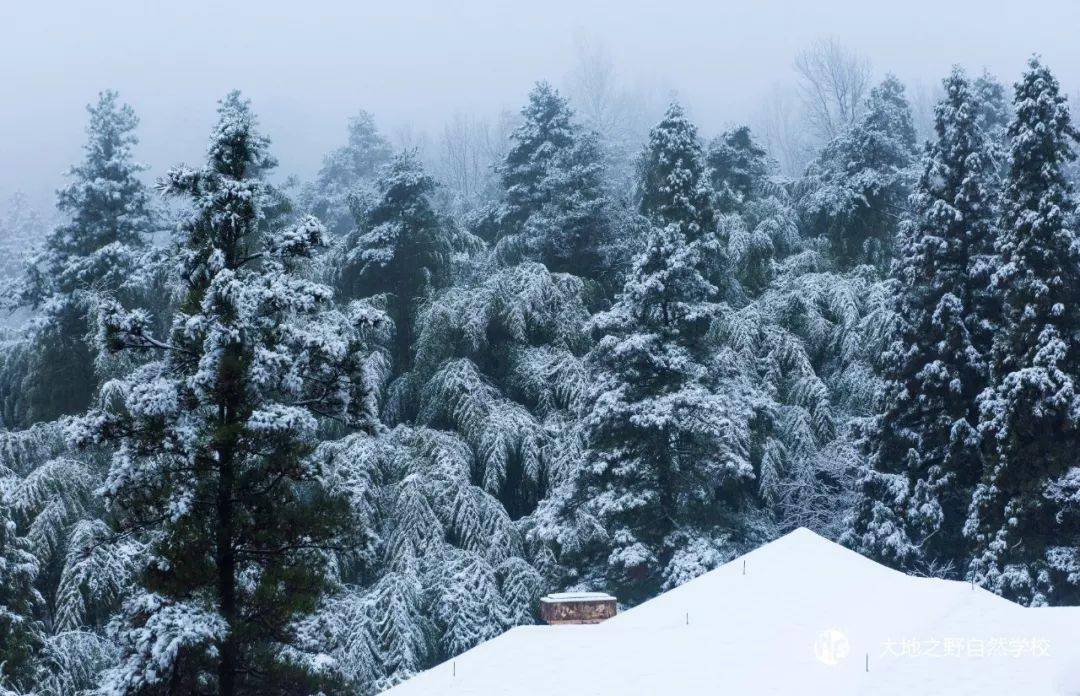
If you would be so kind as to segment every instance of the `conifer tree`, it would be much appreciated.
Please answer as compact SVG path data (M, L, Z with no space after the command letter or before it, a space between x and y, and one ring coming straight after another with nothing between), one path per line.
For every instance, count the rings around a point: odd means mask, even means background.
M910 189L910 167L916 155L916 138L910 107L906 99L903 85L892 75L871 91L862 119L848 132L828 143L807 174L814 191L802 201L803 210L813 228L829 241L831 256L842 270L867 262L886 270L896 245L899 222L903 218Z
M539 186L544 202L525 224L523 251L526 258L542 262L551 272L568 273L587 279L610 283L608 259L618 251L609 248L612 243L610 202L607 196L601 152L595 134L576 131L574 143L561 152Z
M380 168L391 159L391 148L378 131L373 115L361 110L356 116L349 119L346 144L326 156L313 184L304 193L303 208L325 222L327 228L332 235L341 235L350 231L355 221L349 201L373 182Z
M154 228L148 193L138 176L144 168L133 160L132 151L138 140L133 132L139 122L130 106L121 104L115 91L102 92L97 103L88 107L89 117L84 161L70 170L71 182L58 192L57 209L64 220L48 235L43 250L31 260L15 301L43 309L43 315L34 328L32 357L23 386L29 421L50 420L62 414L74 414L86 408L97 385L94 364L95 353L85 340L89 330L86 301L88 292L117 292L125 286L138 263L139 251Z
M414 337L415 316L421 300L433 289L448 282L452 255L462 246L462 236L455 231L451 222L440 217L433 208L430 197L436 186L434 180L425 174L414 154L402 153L394 158L375 182L376 197L371 206L365 210L355 201L356 230L348 235L341 246L343 257L337 270L339 287L346 298L368 297L385 293L388 297L388 312L395 325L392 358L394 374L402 374L410 368Z
M676 225L689 242L699 241L714 233L716 215L712 204L710 188L701 146L696 128L690 123L680 105L673 103L668 109L663 119L650 131L649 140L639 160L639 211L656 226Z
M710 143L706 159L712 186L716 194L720 211L726 213L738 211L744 203L761 194L770 168L767 152L755 140L748 126L742 126L724 133Z
M3 639L0 643L0 693L7 686L29 690L33 687L33 655L41 647L42 628L38 620L43 602L34 585L39 566L28 538L18 536L16 524L9 514L11 509L4 490L0 489L0 635Z
M1077 239L1074 195L1063 170L1075 157L1073 145L1077 135L1055 76L1035 57L1015 88L1014 117L1008 128L1011 150L996 248L1000 258L992 283L1002 302L1002 324L995 337L992 366L995 384L980 396L981 423L987 459L985 473L973 496L965 532L975 548L970 570L976 582L1011 599L1030 605L1075 604L1080 600L1080 539L1077 504L1080 476L1075 454L1080 446L1080 401L1075 380L1080 371L1080 247Z
M577 486L577 503L590 506L606 530L606 542L592 552L602 580L624 601L636 603L683 579L686 565L710 566L730 555L737 540L737 517L748 480L753 478L739 406L711 391L706 333L715 309L716 288L705 278L705 262L715 247L714 219L697 132L674 104L652 133L641 160L641 211L653 224L645 251L640 255L614 307L594 319L594 329L601 338L589 358L592 380L584 425L588 449Z
M542 183L554 166L556 159L573 145L575 138L572 112L566 100L548 82L539 82L530 93L528 103L522 110L523 123L511 135L512 146L505 159L497 168L505 194L505 201L500 212L500 236L517 233L531 215L538 211L547 199Z
M345 505L321 485L318 462L308 458L321 419L332 419L347 427L368 428L374 421L373 388L365 375L365 334L382 316L361 306L333 309L330 289L304 278L304 264L322 241L323 227L310 217L287 229L266 229L260 222L267 193L262 177L275 163L247 102L234 91L221 102L204 169L174 168L159 184L165 194L189 196L193 206L182 226L182 269L186 295L166 339L153 336L146 311L125 311L114 301L103 300L98 310L98 340L103 348L161 354L111 386L108 401L71 426L72 438L79 444L108 443L116 447L103 491L121 530L146 538L149 547L136 592L124 603L116 637L123 652L121 664L104 675L108 693L185 693L250 694L309 693L332 687L318 664L298 648L295 621L314 609L330 579L328 547L339 540Z
M1005 146L1006 131L1010 121L1010 108L1007 97L1005 86L990 73L985 71L972 82L972 92L977 104L976 117L977 123L987 139L999 148Z
M981 292L979 268L992 250L996 167L991 143L980 127L980 103L968 79L957 68L944 82L945 95L935 112L936 141L929 149L913 197L915 218L905 236L895 272L899 291L897 312L904 322L886 356L886 409L871 429L869 467L860 483L861 498L854 513L853 527L844 540L862 553L904 569L960 572L966 564L962 529L971 492L981 472L976 398L988 382L985 346L979 346L987 318L979 316Z
M612 248L611 213L604 177L603 156L596 135L582 130L566 100L546 82L541 82L530 92L529 102L522 111L523 123L511 134L512 146L505 159L497 168L504 190L503 202L476 227L480 235L496 242L496 256L507 265L530 260L542 263L554 272L566 272L607 285L611 284L611 257L618 257L618 250Z

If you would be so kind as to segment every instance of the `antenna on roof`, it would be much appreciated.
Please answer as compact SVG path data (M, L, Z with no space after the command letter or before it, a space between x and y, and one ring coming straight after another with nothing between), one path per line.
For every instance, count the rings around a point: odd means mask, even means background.
M746 575L746 565L747 563L745 559L743 561L742 574L745 575Z
M865 655L865 670L868 674L869 670L869 655L868 651Z

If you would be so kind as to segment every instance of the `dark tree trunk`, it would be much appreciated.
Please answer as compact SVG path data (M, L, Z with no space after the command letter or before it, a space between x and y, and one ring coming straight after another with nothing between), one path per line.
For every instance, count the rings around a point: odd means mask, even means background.
M236 636L237 607L236 602L236 562L234 544L233 496L235 479L233 467L233 442L220 443L218 450L218 471L219 483L216 507L218 522L216 542L216 559L218 575L218 595L220 612L226 623L227 632L221 644L218 676L220 696L232 696L236 693L235 684L238 662L238 648ZM224 407L220 408L221 423L227 428L230 409Z

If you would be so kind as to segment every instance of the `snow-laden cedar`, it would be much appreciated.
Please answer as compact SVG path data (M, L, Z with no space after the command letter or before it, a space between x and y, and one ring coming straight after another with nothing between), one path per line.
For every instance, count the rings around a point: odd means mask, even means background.
M275 163L247 102L234 92L222 100L203 169L173 168L159 184L163 193L189 198L191 208L180 229L185 294L167 336L155 336L146 311L126 311L116 300L100 299L97 311L97 340L102 350L146 352L158 356L110 385L108 398L68 428L79 444L107 443L115 448L102 489L120 531L145 540L149 548L138 572L138 587L111 626L122 653L122 662L104 676L104 693L205 688L221 694L310 692L330 683L339 674L300 640L295 623L312 610L331 581L332 549L340 543L346 502L322 484L318 460L310 459L320 422L333 421L347 428L373 428L376 388L367 359L371 334L385 321L384 314L359 303L335 308L330 289L305 277L307 261L323 242L323 226L307 217L284 229L265 209L273 202L262 177Z

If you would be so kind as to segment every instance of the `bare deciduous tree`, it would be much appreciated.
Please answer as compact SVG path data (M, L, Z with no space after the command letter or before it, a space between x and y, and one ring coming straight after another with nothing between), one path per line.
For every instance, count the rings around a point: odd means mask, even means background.
M810 136L807 132L807 125L802 115L798 96L790 85L776 84L765 98L753 121L753 127L770 154L776 161L783 176L797 178L804 172L813 154Z
M616 73L613 60L603 43L579 35L576 42L576 61L567 78L567 91L579 115L593 128L599 132L605 133L613 129L619 95L616 86Z
M513 113L504 112L494 121L482 118L474 118L458 113L445 124L439 141L439 159L434 164L434 169L446 187L456 195L460 201L474 204L494 194L497 184L493 166L504 157L508 148L509 138L516 122Z
M831 38L824 38L816 41L796 56L794 67L799 79L798 84L799 95L803 103L808 124L816 135L823 140L833 139L857 120L863 108L865 99L871 85L872 69L868 59Z
M637 78L632 84L618 70L609 50L601 40L587 34L581 34L576 38L575 61L564 82L565 91L582 125L599 134L607 165L608 176L616 191L628 192L635 174L633 161L652 126L656 123L674 94L671 85L662 80Z

